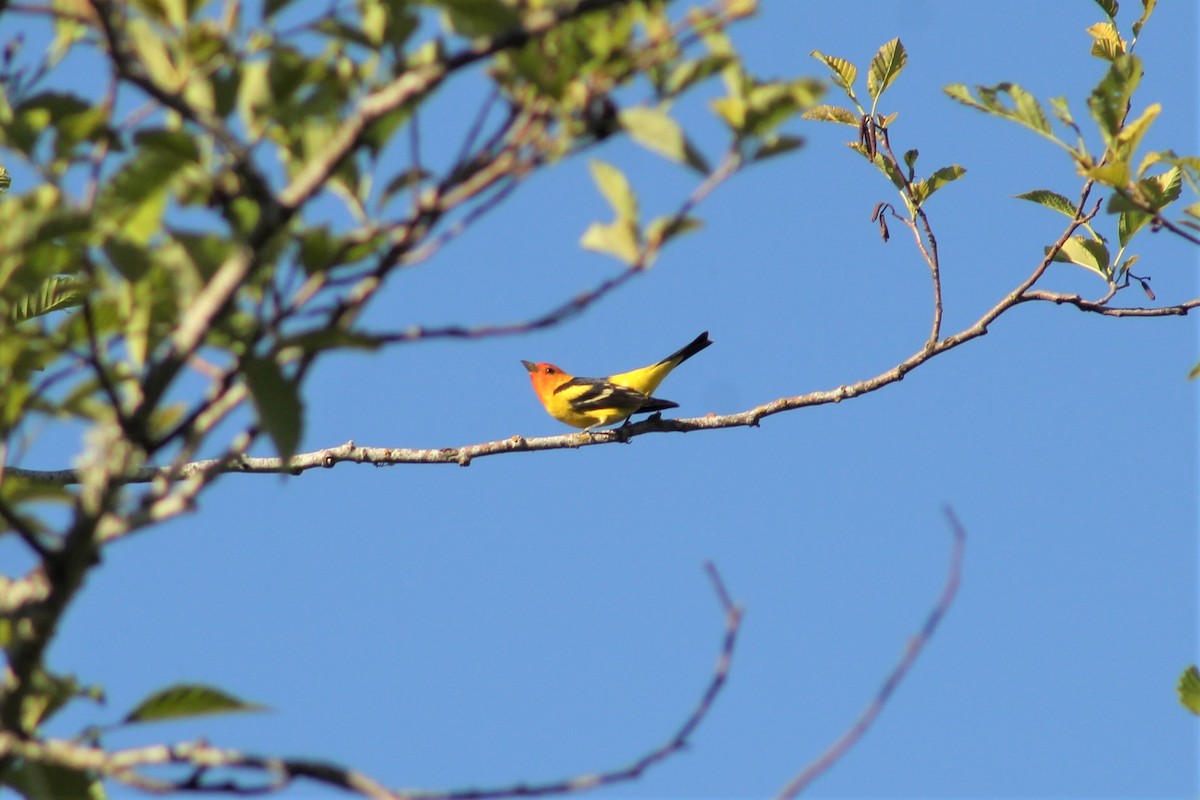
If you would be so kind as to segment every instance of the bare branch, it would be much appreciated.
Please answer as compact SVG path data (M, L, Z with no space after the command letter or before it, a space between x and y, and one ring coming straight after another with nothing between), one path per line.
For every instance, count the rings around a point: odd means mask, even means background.
M887 128L879 125L868 118L864 118L864 124L870 124L878 131L879 137L870 137L871 141L881 140L885 151L897 174L901 176L904 183L903 191L907 198L910 209L915 209L913 219L901 217L893 211L893 216L902 221L913 233L915 244L930 270L933 295L933 315L930 334L926 345L931 348L940 338L943 312L942 291L937 243L927 216L916 198L907 172L896 157L890 145L890 138ZM921 224L920 230L916 224L918 218ZM921 238L924 231L925 241Z
M42 542L32 524L26 519L9 506L7 502L0 498L0 517L8 527L12 529L22 541L29 548L38 556L43 559L49 558L51 553ZM4 469L0 468L0 476Z
M1185 316L1192 310L1200 307L1200 297L1176 305L1153 308L1129 307L1110 307L1106 305L1107 299L1096 301L1089 301L1076 294L1069 294L1038 290L1029 290L1022 295L1022 301L1041 301L1073 305L1083 311L1090 312L1112 317L1146 317Z
M693 711L670 739L627 766L613 771L584 775L557 782L541 784L519 784L499 789L465 790L408 794L414 800L493 800L510 797L531 797L575 793L637 779L648 769L686 748L692 735L708 714L727 679L741 624L742 609L731 602L715 566L709 561L705 566L725 615L725 633L722 646L706 689Z
M194 462L178 467L145 467L120 479L127 483L186 479L197 473L298 474L315 468L330 468L343 461L383 466L403 464L456 464L467 467L475 459L505 453L574 448L625 442L646 434L758 426L763 418L804 407L836 403L875 391L903 379L905 375L940 354L987 333L990 324L1009 309L1024 302L1043 301L1074 305L1082 310L1113 317L1183 316L1200 305L1200 298L1165 308L1112 308L1078 297L1028 289L1049 265L1052 254L1083 220L1078 221L1068 228L1039 265L1034 274L982 315L974 324L921 349L883 373L847 385L774 400L740 412L683 419L664 419L659 415L615 429L528 438L520 435L471 445L430 448L362 447L353 442L296 455L286 463L275 457L233 456ZM472 338L518 333L553 324L578 311L639 273L629 268L587 294L582 295L534 321L506 326L456 327L412 330L391 336L390 341L443 337ZM80 476L73 470L41 471L9 466L7 472L28 480L56 484L78 484Z
M443 791L391 790L363 773L325 762L257 756L194 742L110 751L68 739L27 740L8 730L0 730L0 761L16 758L90 772L142 790L162 793L182 790L258 794L282 790L299 778L347 790L374 800L482 800L513 797L531 797L580 792L639 778L644 772L687 747L694 732L707 716L727 679L740 629L742 610L732 603L715 567L710 562L705 566L725 616L724 636L718 657L704 692L684 722L668 740L625 767L541 784L516 784L507 787ZM183 765L197 768L189 777L178 781L149 777L138 770L165 765ZM215 769L248 771L252 782L240 782L225 776L218 782L205 781L208 771Z
M525 333L553 326L579 313L620 287L635 276L645 271L660 251L663 242L650 243L635 262L616 275L562 303L541 315L525 321L475 326L447 326L435 328L414 326L402 331L374 335L370 337L381 343L396 343L438 338L472 339ZM683 221L722 183L730 178L742 165L741 156L735 149L726 153L721 162L689 195L672 216L670 224L677 224Z
M822 754L815 759L781 789L776 800L789 800L799 795L817 778L835 764L859 741L882 711L892 694L911 668L925 646L929 642L945 614L953 602L960 584L965 540L965 531L952 510L948 506L945 511L953 538L949 567L941 594L928 615L919 633L909 641L900 660L889 674L875 696L852 726Z

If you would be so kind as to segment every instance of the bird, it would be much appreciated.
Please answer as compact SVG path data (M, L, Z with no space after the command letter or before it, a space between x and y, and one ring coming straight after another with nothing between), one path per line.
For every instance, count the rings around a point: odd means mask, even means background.
M603 378L575 377L551 363L521 361L529 373L534 391L549 414L562 422L589 432L593 428L626 421L634 414L654 412L679 407L676 402L654 397L653 393L674 368L713 343L706 330L684 347L655 364Z

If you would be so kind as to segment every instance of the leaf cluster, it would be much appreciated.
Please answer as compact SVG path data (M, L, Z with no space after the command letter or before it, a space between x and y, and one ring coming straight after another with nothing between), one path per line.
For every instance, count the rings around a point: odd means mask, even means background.
M819 105L805 112L806 119L846 125L855 128L860 136L848 145L876 167L897 189L910 217L915 217L934 193L965 174L965 168L955 164L936 168L924 179L917 176L916 165L919 154L915 149L904 152L902 163L890 150L887 131L898 115L894 113L885 115L878 111L880 99L901 74L907 64L908 54L899 38L885 42L872 57L867 72L867 96L871 103L864 108L855 90L859 70L851 61L814 50L811 54L829 69L833 83L847 96L851 106Z
M0 347L0 460L12 466L25 444L67 425L86 431L68 486L9 473L0 478L0 535L19 536L52 580L25 576L49 600L3 608L0 630L12 673L0 690L0 727L36 742L48 717L83 689L47 670L44 654L58 620L107 544L191 509L215 476L232 468L256 441L267 440L287 465L304 440L303 383L317 360L341 350L374 348L424 338L409 327L370 332L359 320L396 272L430 259L506 199L532 174L621 135L694 175L697 187L676 209L643 223L634 187L617 166L594 160L591 171L615 218L585 231L582 246L616 256L630 272L647 269L670 240L701 225L696 206L740 167L794 150L801 142L780 129L813 103L822 88L810 78L766 79L751 75L725 29L756 10L754 0L734 0L675 14L660 0L370 0L323 5L270 0L260 4L190 0L53 2L0 9L0 18L52 19L54 40L44 54L20 54L15 40L0 66ZM58 763L6 757L0 740L0 780L26 793L80 796L96 792L96 774ZM720 78L725 91L712 105L711 125L729 140L723 154L704 154L675 113L680 100ZM157 696L125 717L123 724L177 714L244 707L214 690L192 688ZM483 97L472 113L434 133L455 155L427 152L422 114L437 95L460 86ZM88 65L89 87L61 79L60 67ZM159 464L158 480L133 484L133 476L150 464ZM192 468L202 450L212 468Z
M1117 24L1118 3L1098 2L1108 19L1087 29L1092 39L1091 54L1107 64L1107 69L1086 100L1093 131L1085 131L1072 112L1065 96L1049 99L1050 114L1033 94L1013 82L975 88L974 92L961 83L945 87L946 94L962 104L1025 127L1061 148L1070 158L1081 178L1112 190L1104 211L1116 217L1116 251L1112 251L1109 239L1088 225L1086 235L1075 236L1053 256L1058 261L1071 263L1095 273L1113 287L1128 285L1131 278L1138 281L1152 298L1147 283L1129 271L1139 257L1126 251L1131 241L1142 229L1169 226L1187 237L1187 229L1200 232L1200 201L1185 206L1177 223L1169 222L1164 213L1181 199L1185 183L1194 197L1200 194L1200 156L1180 156L1171 150L1140 152L1144 138L1161 112L1161 105L1153 102L1135 113L1135 95L1144 70L1143 61L1133 52L1138 36L1156 8L1154 0L1142 0L1142 13L1131 26L1132 36L1126 40ZM1064 195L1048 189L1037 189L1016 195L1074 219L1082 212Z

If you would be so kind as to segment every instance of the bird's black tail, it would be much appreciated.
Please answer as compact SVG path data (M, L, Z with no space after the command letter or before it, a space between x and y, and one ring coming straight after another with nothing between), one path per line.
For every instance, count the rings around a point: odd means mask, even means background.
M687 345L661 361L659 363L673 362L677 365L688 359L714 343L708 337L708 331L703 332Z

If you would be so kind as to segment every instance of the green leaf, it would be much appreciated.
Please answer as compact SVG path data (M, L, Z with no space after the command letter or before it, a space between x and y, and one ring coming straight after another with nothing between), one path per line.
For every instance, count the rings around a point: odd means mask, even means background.
M833 74L833 81L848 94L851 100L854 100L853 85L857 75L857 69L854 64L842 58L826 55L817 50L812 50L810 55L826 64Z
M1014 101L1016 117L1018 121L1043 134L1050 135L1051 129L1043 108L1033 95L1018 85L1011 84L1003 84Z
M899 171L890 159L884 158L881 154L877 153L872 157L860 142L846 142L846 145L866 158L890 180L896 188L900 190L907 203L909 199L905 193L906 185L905 176Z
M680 217L676 215L657 217L647 226L646 237L650 246L657 247L665 243L676 236L701 228L703 224L699 219L692 217Z
M106 796L102 783L92 778L87 772L56 765L22 760L17 760L6 769L2 785L9 786L27 800L45 800L50 797L56 800L103 800Z
M952 84L943 88L946 94L960 103L1020 123L1049 138L1054 139L1049 123L1041 106L1031 94L1015 83L1005 82L991 87L977 86L978 100L972 95L964 84ZM1001 93L1009 96L1012 106L1006 105L1000 97Z
M907 168L910 179L913 175L915 170L915 165L919 157L919 150L915 149L906 150L903 156L903 160Z
M445 24L452 32L469 37L493 36L514 28L521 24L517 14L511 7L500 0L427 0L428 4L441 8L444 13Z
M668 75L663 85L663 94L669 97L677 96L692 86L708 78L726 68L733 60L730 56L718 55L709 55L698 59L681 61Z
M81 141L94 141L109 135L108 114L104 107L90 105L86 100L69 93L46 91L33 96L18 104L13 110L16 117L3 127L8 129L0 137L0 141L10 141L13 146L29 153L42 134L49 131L54 133L54 157L60 160L67 159ZM54 168L66 167L64 163Z
M1078 132L1078 127L1071 114L1069 108L1067 98L1063 97L1053 97L1049 99L1052 111L1059 120L1065 125Z
M1146 177L1137 182L1134 194L1141 205L1128 195L1124 189L1115 193L1111 196L1106 208L1107 213L1119 213L1118 230L1120 244L1123 248L1133 236L1155 217L1142 209L1143 205L1155 211L1160 211L1181 197L1182 185L1182 171L1177 166L1159 175Z
M1116 161L1087 169L1083 171L1084 176L1093 179L1100 183L1123 191L1127 189L1131 181L1131 172L1128 162Z
M688 144L680 124L660 108L632 107L621 111L619 115L620 124L630 135L633 140L650 150L675 162L692 166L703 174L707 174L706 164L698 163L694 149Z
M1102 22L1089 27L1086 32L1094 38L1091 54L1110 62L1126 53L1126 43L1111 22Z
M759 161L793 151L803 146L804 142L803 138L789 135L776 135L768 138L751 156L751 161Z
M636 224L639 216L637 199L623 173L613 165L599 160L592 160L589 165L592 176L597 186L616 214L618 221L625 221Z
M229 238L215 233L197 233L185 230L171 228L169 230L172 236L181 246L191 264L205 281L211 278L217 271L234 253L235 247Z
M240 83L237 90L236 106L241 124L245 127L249 136L253 138L261 137L267 125L267 112L272 102L272 92L268 73L269 61L259 60L243 64L240 70Z
M139 281L153 268L154 262L147 249L117 234L106 239L102 248L110 264L125 278L131 282Z
M742 135L764 137L772 134L778 126L802 109L810 105L816 95L809 86L802 82L773 81L753 86L743 97L746 107L744 123L740 131Z
M736 96L728 96L711 101L711 106L718 116L736 133L741 133L746 125L747 103L743 98Z
M313 353L337 349L349 349L367 351L375 351L383 345L379 337L364 333L336 328L322 328L287 337L281 344L281 349L296 347L307 353Z
M301 397L294 382L285 376L274 359L245 356L242 361L242 370L261 424L274 443L281 459L286 462L295 453L302 435L303 423L303 406Z
M1156 5L1157 0L1142 0L1143 10L1142 14L1138 20L1132 24L1132 29L1135 39L1140 35L1140 31L1148 20Z
M1138 186L1152 208L1159 210L1176 201L1181 196L1182 184L1182 172L1179 167L1174 167L1163 174L1144 178L1138 182Z
M1155 103L1148 106L1138 118L1125 124L1117 136L1116 143L1116 156L1120 159L1126 161L1131 160L1147 131L1157 117L1161 112L1161 104Z
M827 105L819 105L809 109L802 114L802 118L811 120L832 122L846 125L857 128L859 124L859 117L853 112L848 109Z
M1037 203L1060 213L1073 220L1076 215L1076 209L1074 205L1069 199L1062 195L1049 190L1039 189L1015 195L1016 199L1022 199Z
M1103 79L1093 90L1088 99L1088 104L1092 117L1097 123L1107 146L1113 146L1127 112L1131 98L1140 81L1142 70L1141 60L1135 55L1125 55L1115 59Z
M922 206L936 191L964 175L967 170L959 165L951 165L938 169L926 179L913 184L913 199L917 206Z
M943 91L951 98L963 104L978 110L987 111L992 111L974 99L967 85L960 83L955 83L943 87Z
M139 66L144 69L149 78L162 89L173 92L181 88L182 83L180 74L173 62L168 46L168 41L148 19L136 17L128 20L124 40L131 45L136 55Z
M292 0L265 0L263 11L263 19L268 19L294 1Z
M74 44L86 38L89 31L89 26L83 23L80 19L63 14L54 13L54 24L55 38L48 50L47 59L49 65L56 67L68 53ZM50 7L57 10L59 6L53 5Z
M344 241L330 232L327 226L321 226L308 229L299 234L300 254L300 262L306 274L313 274L325 271L337 263L345 245Z
M179 164L188 163L199 163L200 157L199 145L191 135L179 130L158 129L140 130L134 137L134 143L141 147L162 153L168 160Z
M1097 4L1111 20L1114 20L1118 12L1118 0L1095 0Z
M1121 247L1125 247L1135 234L1153 218L1149 215L1135 208L1126 210L1121 212L1118 219L1118 240ZM1110 200L1109 208L1112 208L1113 204ZM1121 195L1114 195L1114 200Z
M611 224L592 223L581 237L580 244L586 249L615 256L624 263L631 266L637 263L641 257L637 228L631 221L619 219Z
M136 244L145 245L161 229L161 220L174 179L186 166L196 164L198 156L196 145L191 138L180 132L164 131L143 131L137 137L140 148L107 183L101 193L99 203L101 208L111 214L122 235Z
M1181 704L1194 714L1200 715L1200 672L1195 665L1191 665L1181 674L1177 687L1177 691ZM1200 373L1200 364L1189 373L1189 379L1194 378Z
M872 59L868 73L868 93L874 101L886 90L903 69L907 60L907 54L900 40L896 38L884 44Z
M373 48L378 49L384 42L387 23L389 14L384 5L372 3L359 4L359 18L362 34L371 44Z
M1193 380L1200 376L1200 362L1198 362L1190 371L1188 375L1188 380ZM1195 670L1194 666L1190 669Z
M1061 249L1053 257L1053 261L1067 262L1072 263L1094 272L1107 280L1110 276L1110 257L1106 246L1101 242L1079 236L1073 236L1065 242Z
M16 298L8 308L8 323L15 324L31 318L45 315L53 311L81 305L84 295L84 282L74 276L66 275L57 275L44 280L41 285L35 292Z
M265 706L241 700L219 689L201 684L175 684L152 694L143 700L123 718L122 723L127 724L185 718L222 713L265 710Z
M39 669L33 673L30 683L31 692L26 697L22 711L22 725L29 730L36 730L47 720L71 700L75 698L85 698L103 703L103 691L96 686L83 686L73 675L58 675Z
M386 42L396 48L401 48L406 44L420 24L419 16L411 11L396 3L388 3L388 19L384 34Z

